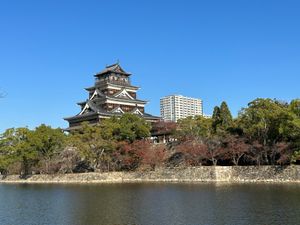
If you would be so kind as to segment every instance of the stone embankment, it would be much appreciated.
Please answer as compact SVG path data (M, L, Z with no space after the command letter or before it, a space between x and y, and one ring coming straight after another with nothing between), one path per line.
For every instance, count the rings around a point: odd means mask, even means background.
M34 175L26 179L20 179L18 175L10 175L4 178L0 176L0 183L122 183L145 182L230 182L234 183L249 182L279 182L283 183L294 182L300 182L300 166L289 166L285 167L279 166L238 166L234 167L228 166L224 166L209 167L207 166L186 168L164 169L159 169L149 172L120 172L98 173L63 174L45 175Z

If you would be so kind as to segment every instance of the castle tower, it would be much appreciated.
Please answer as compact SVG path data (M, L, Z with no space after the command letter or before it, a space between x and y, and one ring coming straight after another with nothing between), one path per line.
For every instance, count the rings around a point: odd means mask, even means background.
M69 126L68 130L76 129L82 122L87 121L92 124L95 123L99 123L103 119L115 116L120 116L125 113L132 113L143 117L146 121L153 122L159 121L160 117L153 116L144 112L147 101L137 99L137 92L139 87L131 85L130 78L131 74L124 71L118 63L108 66L102 71L95 75L95 85L86 89L88 92L89 98L85 101L77 103L81 108L80 113L73 117L63 118L69 122Z

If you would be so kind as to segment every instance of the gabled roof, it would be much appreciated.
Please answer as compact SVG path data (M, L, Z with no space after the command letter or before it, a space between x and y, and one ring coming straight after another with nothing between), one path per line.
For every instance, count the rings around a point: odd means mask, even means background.
M124 114L124 112L119 105L118 107L117 107L110 111L112 113L120 113Z
M130 73L128 73L124 70L122 68L119 64L120 63L117 63L113 64L108 66L107 65L105 69L95 75L96 76L98 76L109 73L113 73L111 72L116 73L126 75L128 76L132 74Z
M134 100L134 98L127 92L125 88L122 89L113 95L113 97L116 97L129 99Z
M90 100L92 100L96 97L94 96L105 97L105 96L102 92L95 88L94 92L90 98L90 99L85 100L87 101L78 102L77 105L83 106L84 105Z
M133 114L135 114L143 116L144 114L136 107L130 112Z
M102 93L102 92L97 89L96 88L93 94L90 99L92 100L95 96L104 97L106 96Z
M98 112L99 110L97 106L98 105L95 105L92 101L88 100L86 104L82 110L79 114L80 115L84 114L86 111L86 110L90 109L89 112Z

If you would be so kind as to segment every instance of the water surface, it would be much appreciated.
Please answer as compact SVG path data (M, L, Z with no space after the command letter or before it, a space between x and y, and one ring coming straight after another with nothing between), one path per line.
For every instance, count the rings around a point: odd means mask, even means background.
M58 224L67 225L112 224L116 225L131 224L170 224L174 225L203 224L241 225L266 224L278 225L285 224L300 224L300 185L296 184L237 184L231 185L227 184L107 184L63 185L57 184L53 185L21 184L0 184L0 224L29 225L47 225Z

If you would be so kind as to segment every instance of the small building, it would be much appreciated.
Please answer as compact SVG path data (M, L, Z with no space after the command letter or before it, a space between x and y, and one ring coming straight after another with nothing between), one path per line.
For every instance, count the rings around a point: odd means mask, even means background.
M162 118L145 113L145 106L148 102L137 98L137 92L139 87L131 85L131 81L130 79L131 73L124 71L118 63L108 66L102 71L94 75L95 77L95 85L84 89L88 92L88 100L77 103L81 108L80 113L74 116L65 118L64 119L69 122L69 126L66 130L70 131L79 127L81 123L86 121L92 124L100 123L102 119L109 118L113 116L120 116L125 113L132 113L140 116L146 120L152 123L160 120Z

